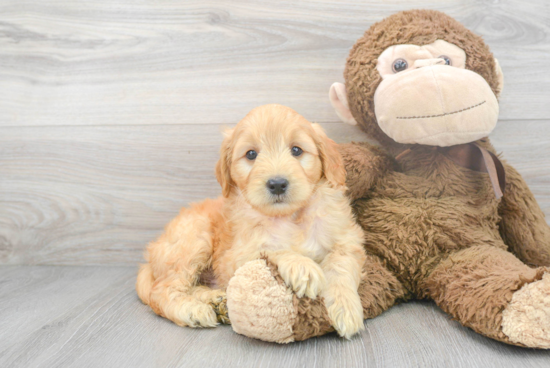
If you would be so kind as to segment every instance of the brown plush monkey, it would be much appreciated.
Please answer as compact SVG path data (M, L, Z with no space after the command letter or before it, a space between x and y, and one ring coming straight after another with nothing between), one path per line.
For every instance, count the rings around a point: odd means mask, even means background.
M366 233L365 247L370 254L365 265L366 275L360 288L365 318L373 318L396 303L414 298L434 300L440 307L464 325L488 337L511 344L550 349L550 268L550 231L543 214L526 184L516 170L498 159L487 136L495 127L498 116L498 96L502 88L502 75L498 63L483 41L452 18L440 12L428 10L414 10L397 13L374 25L353 45L345 70L345 85L333 84L330 93L331 101L342 120L357 125L380 143L381 149L365 143L352 143L341 146L347 171L347 183L358 221ZM298 300L276 277L277 271L264 259L254 264L242 266L228 290L229 314L236 332L270 341L285 342L300 340L331 331L321 300ZM257 297L260 290L269 290L279 287L284 298Z

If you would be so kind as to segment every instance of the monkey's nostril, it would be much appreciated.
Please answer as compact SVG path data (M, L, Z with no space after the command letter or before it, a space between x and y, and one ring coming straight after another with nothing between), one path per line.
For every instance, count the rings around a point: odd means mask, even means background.
M285 193L285 192L288 187L289 183L287 179L279 177L269 179L266 184L267 187L272 194L279 195Z

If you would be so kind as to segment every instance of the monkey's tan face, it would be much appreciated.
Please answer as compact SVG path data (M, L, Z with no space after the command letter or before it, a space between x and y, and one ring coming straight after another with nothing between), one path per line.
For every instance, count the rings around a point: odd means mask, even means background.
M479 74L465 69L466 56L463 50L452 44L442 40L438 40L432 44L423 46L409 45L395 45L388 48L378 57L377 70L383 78L374 95L375 111L378 124L384 133L398 143L448 146L471 142L486 136L493 130L497 122L499 109L497 100L488 83Z
M374 111L377 123L383 133L398 143L440 146L449 146L472 142L488 135L496 126L499 110L497 98L488 83L481 75L466 69L466 53L459 47L443 40L438 40L430 44L422 46L407 44L388 46L377 59L376 70L382 78L374 93ZM348 104L346 87L340 83L335 83L331 86L329 97L339 117L345 122L353 125L357 124ZM495 58L495 69L494 74L498 81L497 91L502 90L502 73Z

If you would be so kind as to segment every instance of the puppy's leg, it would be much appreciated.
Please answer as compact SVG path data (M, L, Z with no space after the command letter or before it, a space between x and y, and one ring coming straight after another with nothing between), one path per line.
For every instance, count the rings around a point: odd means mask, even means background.
M226 291L219 289L212 289L206 286L203 285L194 287L191 291L191 295L198 300L204 303L213 304L219 304L226 296Z
M365 255L363 249L358 246L342 246L336 245L330 253L326 256L321 265L327 280L327 285L325 289L321 294L325 301L325 305L333 325L339 335L348 339L360 330L364 329L362 304L358 291L359 284L361 280L362 265L365 263Z
M201 301L192 295L192 288L186 275L175 273L163 278L157 279L150 294L150 307L158 314L169 319L180 326L199 327L214 327L218 324L216 314L211 305Z
M206 201L188 210L183 210L167 227L165 232L157 241L150 244L147 249L147 257L149 261L149 266L143 266L138 279L138 293L142 299L147 302L156 313L169 319L181 326L200 327L214 327L217 323L216 314L209 302L220 297L220 292L204 292L205 288L197 288L201 272L210 266L212 255L211 213L219 209L220 201ZM147 292L146 280L149 272L154 279L148 297L144 296Z
M324 273L320 266L315 261L296 252L291 250L282 250L268 253L269 259L278 266L278 270L285 283L295 292L298 297L306 296L314 299L324 289L326 281Z

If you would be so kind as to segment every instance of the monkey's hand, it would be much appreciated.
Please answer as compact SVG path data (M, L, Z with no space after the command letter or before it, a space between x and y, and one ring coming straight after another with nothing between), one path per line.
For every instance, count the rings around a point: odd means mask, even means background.
M532 266L550 266L550 228L547 223L544 214L526 183L519 173L512 167L504 162L506 173L506 188L499 207L499 214L501 218L499 225L500 234L512 253L525 263Z
M367 193L378 179L384 175L392 166L392 161L382 150L366 142L353 142L339 145L339 151L343 158L344 165L346 170L346 185L348 189L347 194L351 201L365 197Z

